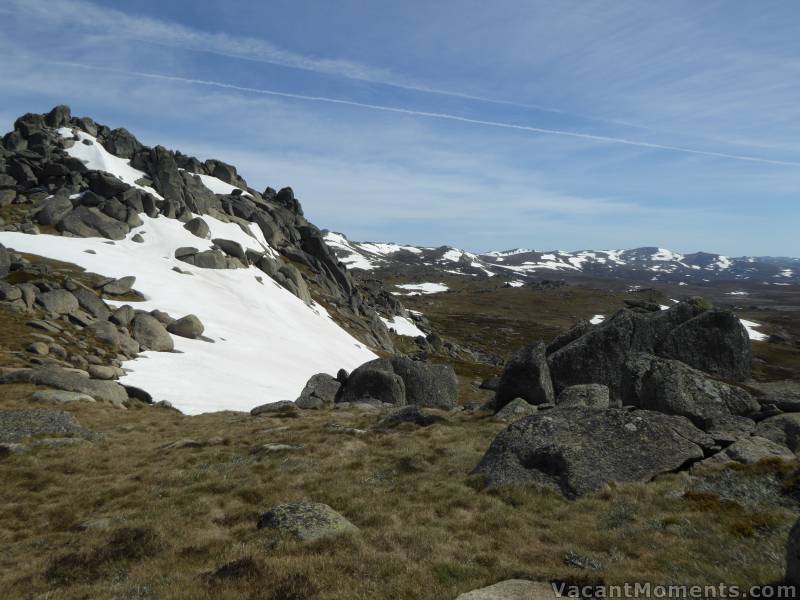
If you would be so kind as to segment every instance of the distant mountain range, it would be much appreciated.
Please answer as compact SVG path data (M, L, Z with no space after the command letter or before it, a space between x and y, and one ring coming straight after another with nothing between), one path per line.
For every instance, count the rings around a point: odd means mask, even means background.
M732 281L749 281L777 285L786 285L800 282L800 259L784 257L732 257L706 252L683 254L659 247L645 247L623 250L542 251L522 248L477 254L448 246L434 247L422 247L389 243L361 242L351 241L341 233L325 232L325 240L348 269L367 271L425 272L475 276L499 277L521 283L532 278L548 278L580 275L617 278L635 281L659 281L677 283L690 283Z

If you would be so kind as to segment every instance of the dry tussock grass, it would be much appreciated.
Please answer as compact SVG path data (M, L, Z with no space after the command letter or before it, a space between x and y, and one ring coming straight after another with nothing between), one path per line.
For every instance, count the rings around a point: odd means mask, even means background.
M69 407L83 424L106 435L92 447L42 448L0 458L0 582L4 598L325 598L454 598L458 593L513 576L581 582L621 581L767 583L779 579L783 569L783 548L794 515L784 507L746 508L704 492L684 493L690 482L685 475L672 475L647 485L615 485L593 496L570 503L549 490L528 487L494 491L479 490L467 476L502 424L470 415L450 415L448 424L355 436L330 431L328 423L368 429L379 419L374 415L340 412L306 412L298 419L257 418L225 412L193 417L145 406L122 412L102 405ZM361 533L303 544L271 531L255 529L257 515L277 503L302 499L329 504L358 526ZM0 387L1 408L29 406L29 386ZM303 443L303 451L254 457L251 447L268 442ZM223 437L219 445L167 450L166 444L186 438L202 441Z

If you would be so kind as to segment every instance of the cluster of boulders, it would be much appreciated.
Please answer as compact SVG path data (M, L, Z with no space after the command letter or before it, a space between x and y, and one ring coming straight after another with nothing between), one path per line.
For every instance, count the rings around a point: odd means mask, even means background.
M399 408L410 406L448 410L455 408L458 401L458 384L454 369L450 365L414 360L404 355L397 355L390 358L375 359L360 366L348 374L343 368L335 377L324 373L316 374L310 378L296 401L282 401L259 406L250 411L254 416L265 414L284 414L299 409L354 408ZM415 412L402 413L407 421L421 418Z
M91 399L106 400L121 405L130 395L121 385L107 385L125 375L122 363L147 350L168 352L174 350L173 335L193 339L203 339L204 326L196 315L186 315L177 319L160 310L149 311L138 310L129 304L110 305L105 300L142 299L133 288L136 279L131 276L117 279L105 278L90 285L56 271L45 263L34 264L0 245L0 301L6 308L19 314L29 328L29 344L14 355L16 366L4 365L0 384L23 381L51 387L64 393L50 394L49 399L67 401ZM146 392L135 391L136 397L147 399Z
M511 425L497 436L474 472L492 486L534 481L556 487L569 498L595 491L608 481L645 481L665 472L731 462L753 463L765 458L793 459L800 445L800 414L786 414L766 397L755 395L743 384L750 376L751 351L747 331L732 312L713 308L701 299L693 298L657 312L646 306L628 306L601 324L580 323L548 344L539 341L520 350L508 361L487 409Z
M176 255L185 262L208 268L236 268L253 264L308 303L312 292L328 307L333 308L339 320L358 338L369 346L392 352L393 346L387 330L372 306L374 301L388 297L378 288L359 288L323 240L321 232L304 218L302 209L291 188L257 190L250 188L234 167L219 160L201 160L158 146L151 148L143 145L126 129L111 129L88 118L73 117L68 107L59 105L47 114L25 114L17 120L0 147L0 208L14 204L13 222L0 222L0 229L36 233L43 231L71 236L122 239L141 224L140 214L179 219L200 238L208 238L208 227L197 219L197 215L208 215L226 222L237 223L247 231L254 223L279 257L245 251L235 241L215 239L213 249L179 248ZM146 174L133 186L108 173L91 169L68 152L75 144L97 145ZM204 185L199 175L213 177L233 187L230 194L216 194ZM137 233L132 239L143 241Z

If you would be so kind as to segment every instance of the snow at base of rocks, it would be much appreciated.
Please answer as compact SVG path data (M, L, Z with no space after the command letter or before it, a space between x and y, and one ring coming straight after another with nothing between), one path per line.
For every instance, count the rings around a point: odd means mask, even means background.
M601 323L605 320L605 316L604 315L596 314L598 315L594 315L590 320L590 324L597 324Z
M756 330L762 325L755 322L743 319L740 319L741 323L746 329L750 340L759 341L763 341L768 339L767 335Z
M410 284L403 284L394 286L396 287L413 293L408 295L424 294L431 294L445 292L450 288L442 283L434 283L426 282L428 283Z
M240 190L243 196L253 197L247 191L227 183L216 177L208 175L196 173L192 173L190 174L199 177L203 185L214 194L225 195L233 194L235 190ZM184 169L180 169L179 170L184 171Z
M72 147L66 149L67 155L82 161L88 169L106 172L126 183L145 191L160 199L164 199L151 187L139 185L135 182L148 176L145 173L130 166L130 161L116 156L110 153L98 142L96 138L82 131L76 129L74 135L72 129L63 127L58 130L59 135L64 138L76 138L77 140Z
M77 238L0 232L0 243L16 250L77 264L89 271L111 277L136 276L135 288L146 296L146 302L129 303L142 310L161 309L176 318L189 314L196 314L205 325L205 333L214 343L173 336L177 353L146 352L123 366L131 371L121 381L149 391L156 401L166 400L187 414L224 410L248 410L263 403L296 398L311 375L321 372L335 374L339 368L352 369L376 357L369 349L338 326L320 305L308 306L256 268L224 270L202 269L174 259L174 250L181 246L207 247L211 244L190 234L179 221L162 217L152 219L142 215L144 225L133 230L125 240L113 243L101 238ZM204 216L215 236L235 239L255 248L261 246L234 225L222 223ZM146 241L138 245L129 238L139 232ZM171 269L176 266L192 275L180 274Z
M425 332L418 328L412 320L401 316L395 316L392 320L381 317L382 322L383 321L387 328L394 330L397 335L407 336L411 337L426 336Z

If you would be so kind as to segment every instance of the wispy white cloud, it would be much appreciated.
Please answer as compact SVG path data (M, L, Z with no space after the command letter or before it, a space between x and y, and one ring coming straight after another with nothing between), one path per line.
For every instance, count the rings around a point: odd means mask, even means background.
M504 122L471 118L452 114L417 110L401 107L373 104L337 98L299 94L266 89L235 85L222 82L130 70L125 70L70 62L41 60L49 64L108 72L138 77L206 86L241 92L260 94L288 99L335 104L366 109L483 126L574 138L596 142L625 145L635 147L742 161L793 167L800 167L800 162L788 161L685 147L659 143L573 131L531 126Z
M90 32L83 37L84 41L115 42L125 39L161 46L212 54L237 59L264 63L398 88L411 91L560 114L571 114L560 108L461 91L443 89L420 82L391 70L348 60L309 56L279 47L265 39L203 31L174 22L133 15L120 11L103 7L81 0L9 0L9 5L2 10L10 14L16 13L57 26L71 25L84 28ZM624 122L588 115L579 115L585 119L620 124Z

